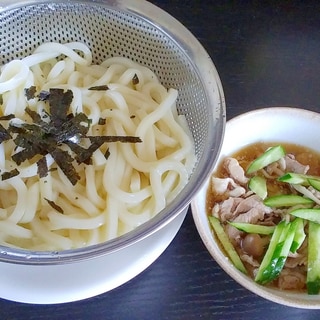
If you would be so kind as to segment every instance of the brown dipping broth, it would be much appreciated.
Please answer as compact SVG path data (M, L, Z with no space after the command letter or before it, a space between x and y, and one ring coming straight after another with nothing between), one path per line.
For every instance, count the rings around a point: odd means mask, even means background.
M242 168L246 171L251 162L266 151L270 147L277 145L282 145L287 154L293 154L296 160L302 164L311 166L307 174L320 176L320 154L306 147L300 145L277 142L269 143L259 142L244 147L233 154L228 156L237 159ZM243 233L240 245L231 240L240 256L246 254L253 256L256 261L261 262L271 237L270 236L248 235ZM267 179L268 192L268 196L279 194L288 194L293 192L287 184L277 181L277 179ZM226 200L230 196L223 194L216 194L212 188L212 184L210 184L207 192L206 203L207 214L210 215L215 204ZM297 291L306 291L306 286L298 285L291 287L287 287L281 283L281 277L268 284L268 286ZM306 277L307 267L305 264L291 269L285 267L282 271L284 274L290 272L300 277ZM223 161L221 161L213 175L219 178L226 178L230 176L223 165ZM243 261L249 275L254 279L254 271L255 267L245 261ZM307 245L306 241L299 250L305 255ZM280 218L274 217L274 223L280 222ZM271 223L265 223L262 220L261 224L268 225ZM223 224L225 230L227 225ZM247 191L248 186L245 186ZM222 246L219 247L223 250Z

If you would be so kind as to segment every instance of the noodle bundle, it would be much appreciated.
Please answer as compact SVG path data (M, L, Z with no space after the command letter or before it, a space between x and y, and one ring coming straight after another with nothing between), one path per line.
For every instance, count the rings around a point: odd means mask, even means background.
M71 90L73 97L68 110L74 116L84 113L90 120L87 136L121 136L139 137L140 143L105 142L94 151L90 164L73 161L72 165L79 179L76 183L72 183L56 160L52 152L42 155L48 169L44 176L40 176L38 162L40 155L26 159L17 165L12 156L24 150L15 144L13 139L7 139L0 144L0 173L15 172L12 176L0 179L0 244L32 250L64 250L92 245L118 237L149 220L173 200L186 184L195 163L195 156L193 142L184 117L177 114L176 107L178 92L174 89L166 89L151 70L124 57L111 57L99 65L92 64L92 53L84 43L75 42L66 44L52 43L41 44L30 56L20 60L13 60L2 67L0 75L0 120L1 126L13 125L18 131L21 126L32 123L32 117L40 117L44 124L49 113L48 104L40 95L53 89ZM86 148L91 147L75 134L69 140L76 146L84 143ZM30 97L26 93L28 88L35 88L35 94ZM72 154L72 150L66 145L61 145L62 150Z

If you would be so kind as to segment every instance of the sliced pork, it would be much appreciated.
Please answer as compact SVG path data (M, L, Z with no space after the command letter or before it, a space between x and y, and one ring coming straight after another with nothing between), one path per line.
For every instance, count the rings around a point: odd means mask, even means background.
M238 184L231 178L219 178L213 177L212 180L212 187L218 195L219 194L224 194L227 196L234 197L238 197L246 193L246 189Z
M224 160L223 164L225 168L230 175L230 177L236 181L237 182L243 185L247 183L249 179L245 176L245 174L244 169L240 166L239 162L234 158L228 157Z
M288 172L292 172L302 174L306 174L310 168L309 165L304 165L299 162L295 159L294 155L290 154L287 154L284 158L286 165L286 171Z

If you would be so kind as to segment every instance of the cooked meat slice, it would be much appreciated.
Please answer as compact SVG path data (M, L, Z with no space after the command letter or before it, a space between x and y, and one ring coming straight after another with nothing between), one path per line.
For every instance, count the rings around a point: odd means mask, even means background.
M284 174L285 172L285 162L283 158L278 161L270 164L265 169L262 169L262 171L267 178L273 178L278 177Z
M238 197L244 194L245 194L246 190L235 182L232 178L220 178L212 177L212 189L218 194L225 194L232 197Z
M296 160L295 159L294 155L290 154L287 154L284 159L285 159L286 165L286 171L288 172L292 172L302 174L306 174L310 168L309 165L304 165L299 162Z
M234 246L240 246L241 241L242 237L242 234L245 232L240 231L234 227L229 224L228 223L225 227L225 230L231 242Z
M249 211L238 214L232 221L237 222L251 223L253 224L258 222L258 221L263 219L265 212L254 207L249 210ZM231 241L234 242L239 243L241 239L243 232L230 225L226 225L226 231Z
M238 205L243 199L241 198L235 198L231 197L219 204L219 216L221 221L224 222L230 220L232 220L234 217L235 210Z
M294 268L298 266L307 265L307 255L298 254L294 256L288 256L287 260L286 261L285 266L288 268Z
M258 211L259 215L261 215L263 216L266 212L267 214L272 212L272 209L269 207L264 205L261 199L258 195L254 194L242 200L239 204L236 209L236 215L240 214L241 213L247 212L253 208L254 208Z
M308 256L307 257L308 253L307 238L306 238L301 246L296 253L293 253L289 252L288 257L286 261L285 266L288 268L295 268L299 266L303 266L307 268Z
M223 165L231 177L237 182L243 185L244 183L245 185L248 181L248 179L245 175L245 173L243 169L235 158L227 157L224 161Z
M283 290L300 290L304 288L305 286L306 280L306 276L298 271L292 270L283 269L278 279L278 287Z
M240 257L242 261L243 261L249 264L254 267L259 267L260 265L258 261L256 260L251 256L247 254L242 254Z
M249 223L254 224L263 219L264 217L265 211L258 209L260 208L254 207L249 210L249 211L239 214L233 221L238 222Z
M229 220L237 222L251 223L253 224L258 223L259 220L263 220L265 215L272 212L272 209L264 205L261 200L258 196L254 194L246 198L241 200L235 210L230 216ZM230 239L238 243L240 240L243 233L237 229L231 226L227 226L226 231Z

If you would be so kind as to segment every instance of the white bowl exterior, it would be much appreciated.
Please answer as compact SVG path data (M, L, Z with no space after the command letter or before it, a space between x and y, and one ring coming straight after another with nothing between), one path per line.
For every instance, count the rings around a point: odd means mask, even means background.
M28 265L4 263L0 263L0 297L6 299L19 302L39 304L49 304L62 303L76 301L95 296L111 290L125 283L133 278L143 271L157 259L169 245L180 228L187 212L187 208L164 226L148 236L133 244L127 247L109 254L88 260L84 260L79 262L59 265Z
M272 107L249 112L227 121L225 135L220 155L215 166L214 171L224 157L232 154L247 145L257 142L282 142L293 143L306 146L320 152L320 145L319 141L320 133L320 115L310 111L300 109L284 107ZM206 202L206 195L209 185L209 178L191 203L194 221L201 237L210 254L225 271L241 285L258 295L274 302L289 306L301 308L320 309L320 295L309 295L301 293L296 293L267 288L256 284L253 280L236 269L229 260L222 252L219 245L215 242L212 233L208 220L205 206Z

